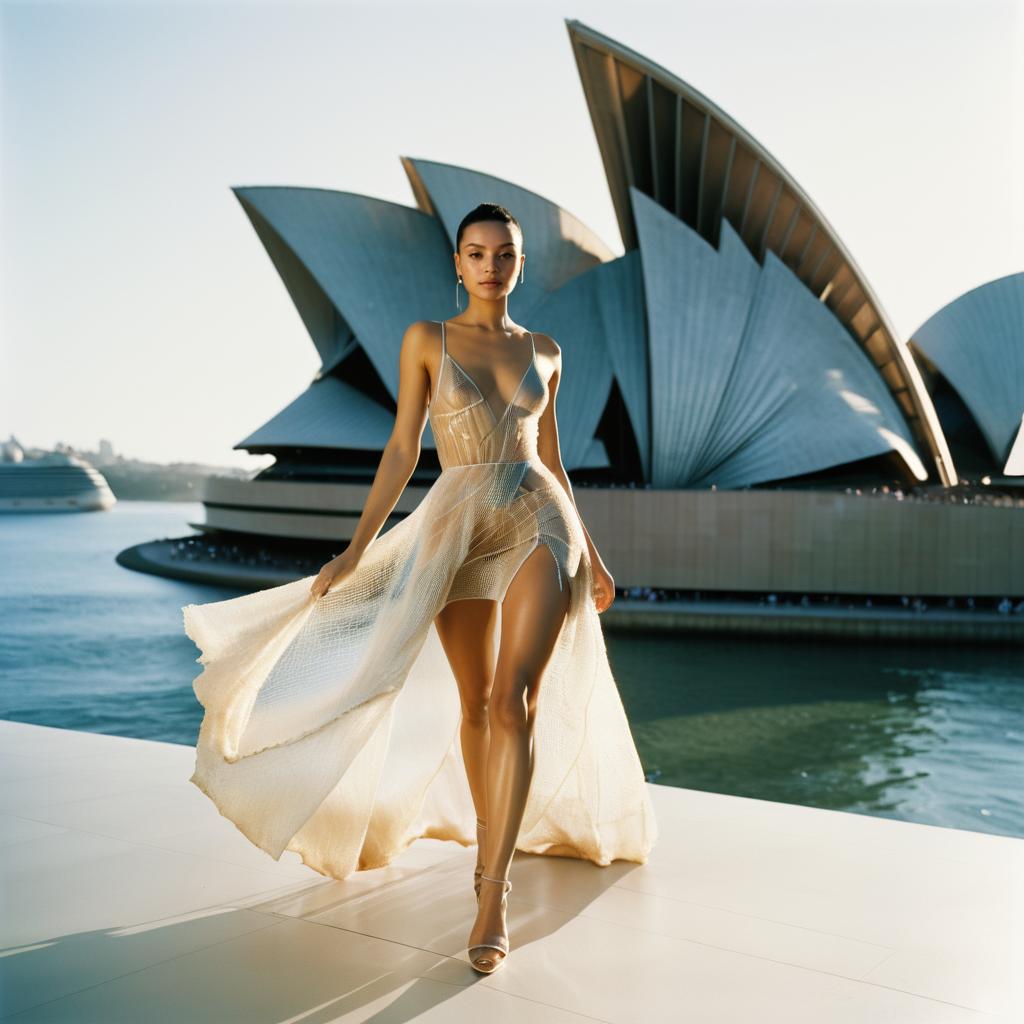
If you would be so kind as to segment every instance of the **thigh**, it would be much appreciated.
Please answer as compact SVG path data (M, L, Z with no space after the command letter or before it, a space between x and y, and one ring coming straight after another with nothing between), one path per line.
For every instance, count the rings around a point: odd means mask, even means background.
M498 608L497 602L489 599L462 599L449 602L435 618L435 625L442 645L459 687L462 706L470 711L481 710L491 690L495 658L494 645L494 625Z
M502 606L500 644L492 697L513 718L522 710L524 691L526 695L526 709L531 717L535 709L541 679L552 653L570 604L569 582L563 576L559 587L559 569L552 552L545 543L539 542L533 552L526 558L508 587Z

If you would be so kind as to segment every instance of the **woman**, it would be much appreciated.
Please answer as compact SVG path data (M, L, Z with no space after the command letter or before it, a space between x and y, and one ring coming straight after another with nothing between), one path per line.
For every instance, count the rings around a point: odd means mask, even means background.
M601 865L620 858L644 862L657 833L639 762L608 664L597 616L614 600L614 584L578 514L559 452L555 399L562 367L557 342L512 323L507 301L525 264L521 226L504 207L483 203L464 217L456 235L455 272L470 296L466 311L447 321L414 322L403 336L396 421L358 524L345 550L321 568L300 607L293 592L272 602L273 592L185 609L186 629L204 652L196 693L207 708L193 780L249 838L278 857L283 847L300 851L305 862L334 876L387 862L419 835L463 840L454 770L460 755L476 819L478 912L468 939L470 963L482 974L498 969L509 953L506 918L509 870L515 849L588 858ZM378 537L419 461L421 435L428 416L443 472L412 514ZM436 633L455 687L423 651ZM323 733L334 735L302 760L286 751ZM231 771L259 756L268 762L230 781ZM235 639L235 658L215 646L226 635ZM290 801L268 800L267 792L288 788ZM310 756L327 760L326 769L310 772ZM457 687L457 717L444 694ZM493 644L500 606L500 644ZM224 607L220 621L206 616Z

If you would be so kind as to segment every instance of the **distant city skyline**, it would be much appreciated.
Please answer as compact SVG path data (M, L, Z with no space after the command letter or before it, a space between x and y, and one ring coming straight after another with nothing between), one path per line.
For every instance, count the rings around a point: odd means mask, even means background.
M354 192L414 206L399 156L408 155L470 167L534 190L579 217L617 254L623 250L563 18L573 17L639 51L696 87L764 144L812 197L857 260L904 341L933 313L973 287L1024 268L1024 206L1018 184L1024 160L1024 4L1008 0L642 4L517 5L497 27L473 5L331 4L52 4L1 2L3 306L0 435L28 446L96 450L105 438L126 458L256 468L272 461L231 448L305 389L319 367L315 349L277 274L230 189L241 185L296 185Z
M28 457L34 457L40 452L65 452L77 454L87 459L93 458L98 465L118 459L163 465L178 463L204 465L210 465L220 468L231 468L230 460L209 463L205 460L173 459L166 460L148 459L122 450L108 438L101 438L94 444L74 444L59 439L53 443L37 444L25 440L14 432L0 439L0 448L6 448L13 440ZM269 455L252 456L254 465L258 460L262 460L268 465L273 463L273 457ZM4 460L0 453L0 461Z

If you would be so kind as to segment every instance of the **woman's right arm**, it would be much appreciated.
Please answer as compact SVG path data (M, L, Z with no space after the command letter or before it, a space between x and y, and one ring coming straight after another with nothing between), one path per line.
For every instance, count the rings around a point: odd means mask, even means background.
M432 321L417 321L409 326L403 336L399 360L399 389L395 422L391 435L383 450L379 466L358 523L345 550L324 565L311 586L313 596L319 598L335 583L356 568L363 553L375 538L397 503L420 458L422 433L426 422L429 388L428 355L435 341Z

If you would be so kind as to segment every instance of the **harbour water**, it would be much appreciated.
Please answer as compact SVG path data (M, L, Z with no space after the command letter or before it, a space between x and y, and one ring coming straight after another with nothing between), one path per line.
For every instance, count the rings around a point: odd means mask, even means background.
M648 778L659 783L1024 838L1024 650L1010 647L816 643L800 640L606 632L609 654ZM113 561L118 551L136 542L189 534L188 521L202 519L201 505L164 502L122 502L106 513L0 515L0 718L119 735L194 744L202 712L192 691L198 651L182 630L181 605L235 596L242 591L159 578L125 569Z

